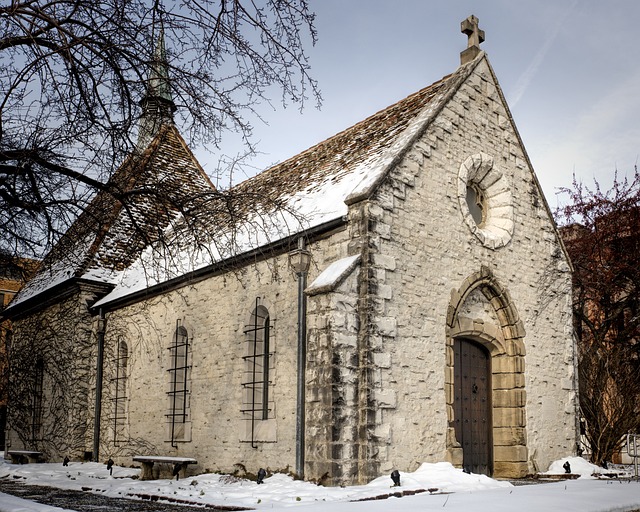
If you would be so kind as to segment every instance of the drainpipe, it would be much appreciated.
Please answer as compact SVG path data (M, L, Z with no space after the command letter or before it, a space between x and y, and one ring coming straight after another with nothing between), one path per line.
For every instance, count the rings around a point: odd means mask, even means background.
M305 248L304 237L299 237L298 242L298 248L289 253L289 261L292 268L297 275L298 285L298 321L297 344L297 388L296 419L296 473L299 478L304 478L305 452L305 387L306 359L306 297L304 293L306 286L307 274L310 263L310 253Z
M102 308L100 308L99 313L97 336L97 351L96 374L96 392L95 401L94 422L93 445L93 461L99 462L100 429L101 419L102 390L103 380L104 341L106 326L106 319Z

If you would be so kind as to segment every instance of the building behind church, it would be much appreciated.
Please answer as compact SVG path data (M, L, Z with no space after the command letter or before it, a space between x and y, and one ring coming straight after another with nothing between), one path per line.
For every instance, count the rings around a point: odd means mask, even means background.
M478 46L485 37L472 16L461 26L470 39L458 68L450 75L234 188L235 197L253 199L233 223L220 212L205 214L217 194L171 120L172 106L166 87L148 91L145 114L162 111L162 123L146 123L148 144L122 165L113 179L133 186L154 185L161 193L127 208L101 193L45 260L42 269L6 311L14 323L12 391L8 430L10 447L43 451L49 459L111 459L128 466L135 455L183 456L198 459L190 472L279 470L331 485L362 483L394 469L413 471L423 462L448 461L471 472L515 479L545 469L551 461L575 453L577 393L572 325L570 263L488 57ZM195 231L186 228L176 207L195 197L204 198ZM166 243L147 244L143 235L164 229Z

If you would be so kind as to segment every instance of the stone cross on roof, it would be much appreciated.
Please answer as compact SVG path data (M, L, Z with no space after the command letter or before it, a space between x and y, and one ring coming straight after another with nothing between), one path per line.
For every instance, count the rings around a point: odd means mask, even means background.
M461 22L461 32L468 36L468 44L466 49L461 54L461 63L462 65L474 59L481 51L479 46L485 39L485 35L484 31L479 29L479 21L477 17L471 14L468 18Z

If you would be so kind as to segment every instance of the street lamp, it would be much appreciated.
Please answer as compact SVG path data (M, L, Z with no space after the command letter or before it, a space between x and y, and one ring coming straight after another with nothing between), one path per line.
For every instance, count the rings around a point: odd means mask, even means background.
M298 349L297 360L297 393L296 442L296 472L300 478L304 478L305 422L305 383L306 361L306 297L304 293L307 275L311 259L311 253L305 249L304 237L299 237L297 248L289 252L289 262L290 266L297 276L298 284L298 322L297 345Z
M311 253L305 249L305 243L304 238L300 237L298 240L298 247L295 249L289 252L289 263L292 269L299 277L304 276L305 278L310 265L311 257Z

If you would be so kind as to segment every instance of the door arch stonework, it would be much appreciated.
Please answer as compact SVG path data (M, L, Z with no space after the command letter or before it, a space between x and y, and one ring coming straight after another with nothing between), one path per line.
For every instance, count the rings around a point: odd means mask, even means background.
M445 388L448 418L447 447L448 460L458 467L463 467L463 447L456 435L455 422L455 340L465 338L481 345L490 354L491 382L490 399L491 397L493 475L499 477L518 478L528 475L528 456L526 438L526 395L524 374L525 364L524 328L508 292L497 280L486 266L479 271L469 276L458 289L452 291L447 315L446 336L446 359Z

